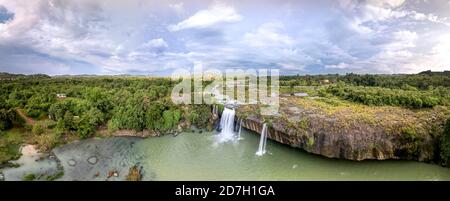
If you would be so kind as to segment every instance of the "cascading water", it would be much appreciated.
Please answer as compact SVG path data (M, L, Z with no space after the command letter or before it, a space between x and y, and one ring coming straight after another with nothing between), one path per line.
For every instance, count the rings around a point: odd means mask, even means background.
M217 138L219 142L224 142L231 141L235 139L234 127L235 111L234 109L230 109L225 107L223 112L222 115L220 122L221 133L217 135Z
M242 125L243 121L241 118L239 125L238 138L239 140L242 139L241 137Z
M265 154L266 152L267 133L268 132L267 129L267 125L268 124L264 123L263 128L261 134L260 141L259 145L258 150L256 153L256 155L261 156Z

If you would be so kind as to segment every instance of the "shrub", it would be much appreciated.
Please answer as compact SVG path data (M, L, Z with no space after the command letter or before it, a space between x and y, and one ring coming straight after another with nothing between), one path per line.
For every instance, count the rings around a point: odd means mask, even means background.
M129 169L129 172L126 176L125 180L128 181L141 181L142 177L142 173L141 175L140 167L139 169L138 166L134 165L136 166L134 166Z
M36 137L36 142L38 146L42 151L46 151L50 150L56 146L58 144L60 135L59 134L55 132L50 132L52 133L43 134Z
M188 116L189 121L199 128L206 128L210 118L211 118L211 114L210 107L207 105L194 105L191 109L190 113Z
M444 132L442 136L441 145L441 157L443 165L446 166L450 167L450 119L449 117L445 125Z
M63 175L64 177L64 172L62 171L61 171L57 172L58 173L52 175L48 175L46 178L47 181L53 181L62 177Z
M0 109L0 131L9 129L11 128L15 125L22 125L24 124L24 120L20 117L14 109Z
M23 176L22 180L25 181L32 181L36 179L36 175L32 173L28 174L27 174Z
M108 131L109 133L113 133L119 130L119 128L116 121L111 120L109 121L108 122Z
M44 128L39 124L35 124L32 129L32 133L36 135L40 135L40 134L44 133Z
M426 91L394 89L375 87L349 86L341 83L330 87L329 87L327 91L334 95L350 101L357 102L368 105L373 105L377 106L388 105L401 106L413 108L426 108L433 107L437 105L444 105L448 104L448 99L446 102L446 96L441 94L446 92L440 92L443 90L435 91L437 90Z

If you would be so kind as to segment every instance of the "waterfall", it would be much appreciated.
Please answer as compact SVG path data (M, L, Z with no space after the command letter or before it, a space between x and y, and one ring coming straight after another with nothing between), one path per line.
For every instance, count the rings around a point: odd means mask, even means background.
M266 152L267 133L268 133L267 129L267 125L268 124L264 123L263 128L261 134L260 141L259 145L258 150L256 153L256 155L261 156L265 154Z
M220 122L221 133L217 136L217 138L219 142L223 142L230 141L235 139L234 127L235 111L234 109L230 109L225 107L223 112L222 115Z
M242 125L243 121L241 118L239 125L238 138L239 139L243 139L241 137Z

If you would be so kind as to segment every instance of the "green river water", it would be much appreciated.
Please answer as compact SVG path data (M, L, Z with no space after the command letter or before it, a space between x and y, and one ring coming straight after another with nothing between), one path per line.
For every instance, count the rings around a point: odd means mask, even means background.
M112 178L108 180L122 180L127 172L129 167L135 164L142 166L145 180L450 180L450 169L436 165L412 161L365 161L359 162L327 158L307 153L299 149L294 148L271 141L267 141L267 153L262 156L255 156L259 142L259 135L244 129L242 133L242 139L234 142L220 143L216 142L214 133L204 132L183 133L175 137L171 136L156 137L143 139L126 137L119 137L103 139L91 139L73 143L54 149L54 153L60 161L65 173L61 180L105 180L108 171L115 170L120 174L117 178ZM55 162L49 159L36 162L21 158L23 167L2 170L6 180L20 180L24 173L32 172L36 174L54 172Z

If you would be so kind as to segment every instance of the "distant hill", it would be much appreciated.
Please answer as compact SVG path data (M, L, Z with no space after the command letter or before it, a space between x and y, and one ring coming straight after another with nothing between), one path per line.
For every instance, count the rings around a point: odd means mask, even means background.
M438 76L450 76L450 71L436 72L434 72L430 70L426 71L424 71L417 74L422 75Z
M12 74L4 72L0 72L0 80L14 80L24 78L51 78L50 76L43 74L34 74L30 75L18 74Z

